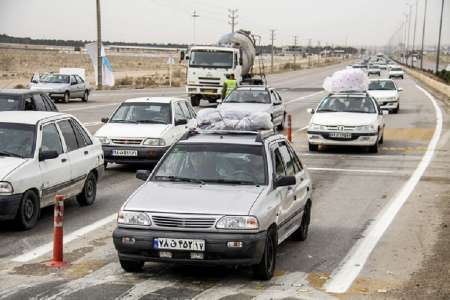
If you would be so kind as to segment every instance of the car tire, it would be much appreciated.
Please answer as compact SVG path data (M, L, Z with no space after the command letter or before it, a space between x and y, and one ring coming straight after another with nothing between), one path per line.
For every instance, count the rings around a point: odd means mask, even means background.
M108 166L108 162L104 162L104 169L106 170Z
M372 153L378 153L379 144L379 140L377 139L376 143L374 145L370 146L369 147L369 152Z
M95 202L97 190L97 179L94 173L90 172L87 177L82 191L76 198L80 206L87 206L91 205Z
M309 143L308 146L310 152L317 152L319 149L319 145L317 145Z
M120 264L123 270L130 273L136 273L141 272L144 265L144 262L142 261L132 261L119 259Z
M20 229L24 230L28 230L34 227L38 220L40 212L40 205L39 196L35 192L30 190L24 193L21 200L18 210L16 218L16 223Z
M69 103L70 101L70 94L67 90L64 94L64 98L63 99L64 103Z
M380 139L379 142L379 144L383 144L384 142L384 131L383 134Z
M277 127L278 130L281 131L285 128L285 124L286 114L284 114L283 117L283 119L281 123Z
M404 78L404 76L401 76L402 81Z
M304 209L304 214L303 214L300 227L292 234L291 238L296 241L304 241L307 239L308 235L309 228L311 215L311 202L307 202Z
M265 246L263 256L260 262L253 266L253 274L256 279L261 280L270 280L273 276L275 268L277 247L276 235L274 230L269 230L266 237Z
M201 104L200 103L201 100L199 96L191 96L191 104L193 107L197 107Z
M83 97L82 98L83 103L84 102L88 102L89 94L88 90L87 89L84 93Z

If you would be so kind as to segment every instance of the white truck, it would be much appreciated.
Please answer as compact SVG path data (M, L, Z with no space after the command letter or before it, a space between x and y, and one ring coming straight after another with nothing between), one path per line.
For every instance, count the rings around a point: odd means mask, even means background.
M222 89L227 75L234 74L235 78L239 83L251 80L252 76L252 69L254 64L256 53L255 39L249 31L239 30L239 31L224 35L219 41L217 46L195 46L190 48L186 59L188 62L186 91L191 100L192 106L198 106L201 99L207 100L212 104L222 97Z

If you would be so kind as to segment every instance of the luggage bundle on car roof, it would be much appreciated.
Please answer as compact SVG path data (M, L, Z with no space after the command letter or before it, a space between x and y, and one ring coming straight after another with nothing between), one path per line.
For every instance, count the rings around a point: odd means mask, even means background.
M369 79L366 73L358 69L346 69L339 71L335 72L331 77L328 77L324 80L323 87L327 92L332 93L364 92L368 91Z
M198 112L197 117L198 129L205 131L247 131L252 132L264 130L273 130L274 127L269 113L263 112L248 113L248 112L224 110L209 108L211 109L205 109Z

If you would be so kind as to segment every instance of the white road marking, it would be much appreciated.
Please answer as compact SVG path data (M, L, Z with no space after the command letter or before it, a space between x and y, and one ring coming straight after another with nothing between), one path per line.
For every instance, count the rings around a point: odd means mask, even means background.
M309 125L306 126L297 130L297 132L301 132L307 130L309 126Z
M325 171L340 172L344 172L363 173L370 173L387 174L391 174L395 172L393 171L388 170L364 169L353 169L333 168L329 168L313 167L309 167L306 169L313 171Z
M151 293L160 289L170 287L174 285L176 281L169 281L158 279L149 279L137 284L136 284L130 289L121 295L114 299L121 300L136 300L141 299L145 296Z
M303 96L296 98L293 99L288 101L285 103L286 105L290 104L294 102L296 102L309 98L316 96L320 94L324 93L324 91L320 91L318 92L304 96Z
M436 125L435 130L426 152L413 174L396 195L380 213L372 224L362 234L363 238L358 241L352 248L336 269L332 272L330 280L326 283L325 288L327 292L334 293L345 293L359 274L366 262L369 256L389 226L420 180L432 160L442 132L442 127L443 119L442 112L433 96L421 87L417 85L415 86L426 95L434 106L436 117Z
M400 160L398 159L413 161L422 159L421 158L421 157L417 155L378 155L362 155L342 154L338 154L316 153L304 152L300 152L296 152L301 156L305 157L318 158L318 159L323 158L331 157L335 158L337 157L341 158L358 159L365 159L396 160Z
M64 244L68 243L81 237L99 228L112 222L117 219L117 214L113 214L91 224L81 228L69 234L64 236ZM53 242L51 242L38 247L31 251L18 256L12 259L13 262L22 262L20 263L28 262L39 257L44 255L52 251L53 247Z

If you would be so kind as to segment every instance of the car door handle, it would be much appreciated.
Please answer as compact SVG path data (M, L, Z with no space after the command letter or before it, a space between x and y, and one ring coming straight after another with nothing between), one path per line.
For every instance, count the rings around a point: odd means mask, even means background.
M90 152L86 150L85 152L84 150L84 155L88 155L89 153Z
M61 161L63 163L67 162L67 159L66 158L62 158Z

